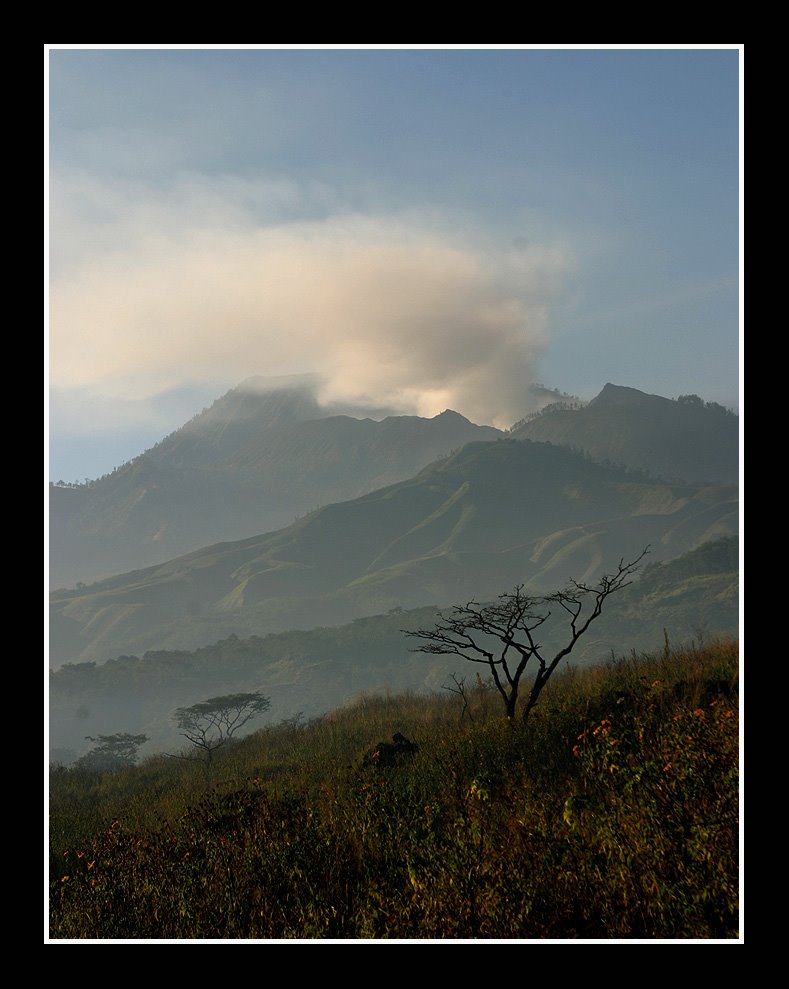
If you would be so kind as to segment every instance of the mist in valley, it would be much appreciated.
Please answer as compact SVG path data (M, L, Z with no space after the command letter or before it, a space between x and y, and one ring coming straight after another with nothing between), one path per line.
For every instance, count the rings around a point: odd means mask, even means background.
M71 879L101 858L63 864L70 842L122 849L123 821L88 835L90 817L110 809L113 787L141 821L178 813L200 832L200 800L212 800L205 847L227 855L250 807L294 807L310 792L333 826L388 799L391 775L366 775L374 745L402 736L429 834L473 836L481 861L496 861L492 819L527 779L558 796L589 748L607 736L604 717L659 718L655 738L686 731L690 751L698 710L719 733L721 773L732 787L733 643L740 635L741 476L738 47L379 49L48 46L45 738L56 785L56 910L69 902ZM561 655L567 695L547 693L546 710L566 719L553 735L541 711L531 731L550 741L557 784L492 726L501 721L503 663L473 662L451 650L418 648L465 606L473 614L515 593L534 601L533 648L516 705L519 716L546 656ZM394 870L417 929L491 936L477 916L468 863L447 886L444 919L431 918L423 866L410 850ZM513 815L506 828L575 862L593 773L560 803ZM388 937L385 904L362 921L335 908L267 931L370 931ZM575 641L572 593L603 586L611 574L628 574ZM288 761L313 734L340 761L317 773ZM211 703L231 697L255 715L239 722L211 722ZM731 903L687 928L731 937ZM661 741L657 798L679 783L665 776L680 757ZM240 810L217 795L238 751ZM617 924L566 911L573 938ZM667 878L666 917L644 931L684 930ZM189 712L203 712L220 736L220 758ZM515 652L508 629L473 643L473 660L498 639ZM81 930L83 907L64 908L61 931ZM513 876L499 876L485 902L494 905ZM630 763L604 763L613 788ZM177 846L177 873L195 849ZM539 936L557 936L550 911Z

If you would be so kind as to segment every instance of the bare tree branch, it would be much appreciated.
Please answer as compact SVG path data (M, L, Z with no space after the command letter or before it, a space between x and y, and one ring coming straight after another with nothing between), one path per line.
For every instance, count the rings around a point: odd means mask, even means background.
M470 703L468 694L465 684L465 677L459 678L454 673L450 675L454 685L453 687L445 683L442 688L457 694L461 697L463 704L460 717L460 721L462 722L467 713L470 720L474 722L474 718L470 708Z
M531 660L535 660L535 678L521 714L525 721L557 666L573 649L578 641L600 615L608 598L631 583L649 549L648 545L635 559L626 563L622 557L614 572L603 575L595 586L573 580L563 589L538 598L527 595L521 583L512 592L500 595L496 602L485 605L472 601L439 615L433 628L403 630L406 635L423 641L414 651L435 655L457 655L471 662L482 663L488 666L509 718L515 717L521 681ZM550 660L542 654L542 646L533 635L552 615L551 606L560 608L569 618L569 635L565 643Z

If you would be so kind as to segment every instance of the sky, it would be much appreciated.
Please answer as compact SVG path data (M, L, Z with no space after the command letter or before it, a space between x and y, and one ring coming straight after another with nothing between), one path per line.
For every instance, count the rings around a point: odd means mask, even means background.
M51 480L96 478L146 449L247 377L317 373L320 400L432 416L450 407L477 421L507 427L527 412L534 381L589 400L609 381L669 397L692 393L737 409L740 377L740 48L262 48L47 46L47 319L48 470Z

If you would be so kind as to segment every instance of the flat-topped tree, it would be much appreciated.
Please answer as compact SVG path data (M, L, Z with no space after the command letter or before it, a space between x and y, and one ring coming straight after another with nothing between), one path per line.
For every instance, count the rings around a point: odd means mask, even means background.
M174 715L180 733L198 749L204 752L207 761L211 761L213 751L225 744L247 723L270 707L270 699L256 692L237 693L211 698L188 707L177 709Z
M138 749L149 740L147 735L120 732L112 735L86 736L86 740L96 743L92 749L78 760L75 765L80 768L102 771L116 771L136 765Z
M536 704L543 689L563 658L570 654L578 641L600 615L608 597L630 584L649 548L647 546L637 558L627 564L622 559L614 572L602 576L595 586L573 580L563 589L538 598L524 593L523 585L517 585L513 592L500 595L496 603L481 605L473 601L440 615L433 628L413 631L404 630L406 635L423 640L423 644L412 650L435 655L457 655L469 661L488 666L495 685L503 700L506 716L511 719L515 717L522 678L527 671L535 676L522 712L524 721ZM559 609L564 612L569 625L564 645L554 653L546 656L534 633Z

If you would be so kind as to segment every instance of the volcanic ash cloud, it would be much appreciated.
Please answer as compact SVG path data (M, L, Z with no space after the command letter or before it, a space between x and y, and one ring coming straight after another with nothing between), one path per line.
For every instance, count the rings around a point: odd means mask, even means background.
M508 425L524 411L525 395L539 355L547 343L550 306L561 291L568 258L563 248L534 246L511 250L480 249L414 222L389 217L345 216L320 221L264 225L239 222L238 210L183 208L140 202L104 215L99 250L83 249L92 240L83 215L72 236L80 235L82 254L52 278L50 336L51 382L56 389L89 391L123 400L140 399L193 382L312 371L322 375L321 401L380 405L431 416L450 406L479 421ZM60 252L68 241L68 229L59 231ZM117 238L108 238L106 222L117 226Z

